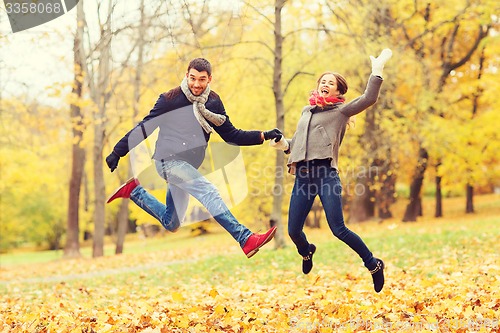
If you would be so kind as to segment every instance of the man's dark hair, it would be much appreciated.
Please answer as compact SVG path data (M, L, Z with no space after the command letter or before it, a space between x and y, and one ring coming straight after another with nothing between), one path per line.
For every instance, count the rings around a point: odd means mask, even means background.
M211 76L211 65L209 61L204 58L195 58L189 63L187 71L189 72L190 69L193 68L200 72L205 71L208 73L208 76Z

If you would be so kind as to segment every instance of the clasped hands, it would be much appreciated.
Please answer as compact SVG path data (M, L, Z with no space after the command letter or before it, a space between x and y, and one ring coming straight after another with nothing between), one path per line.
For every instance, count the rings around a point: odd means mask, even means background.
M276 139L270 141L270 146L278 150L287 151L289 148L289 144L284 135L279 135L279 136L275 138Z
M262 132L263 136L265 140L270 140L270 146L276 149L286 151L289 147L288 143L284 137L283 133L277 128L268 131Z

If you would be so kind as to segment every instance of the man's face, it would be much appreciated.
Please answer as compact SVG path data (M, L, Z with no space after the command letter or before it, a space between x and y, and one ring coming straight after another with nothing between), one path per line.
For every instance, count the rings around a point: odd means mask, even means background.
M204 71L200 72L193 68L191 68L186 74L187 79L188 83L188 86L193 95L198 96L202 94L211 80L211 75L210 77L206 71Z

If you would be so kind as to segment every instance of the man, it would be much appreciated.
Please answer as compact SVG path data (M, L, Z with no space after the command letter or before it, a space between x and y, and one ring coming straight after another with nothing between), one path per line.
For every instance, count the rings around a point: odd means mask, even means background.
M203 204L218 223L229 232L238 243L248 258L252 257L259 249L273 238L277 227L272 228L264 234L255 234L236 220L223 201L216 187L197 171L203 161L210 135L214 129L226 142L240 146L256 145L261 144L266 140L275 139L283 134L276 128L265 132L236 129L227 116L221 99L216 93L210 90L211 74L211 65L205 58L196 58L189 63L186 75L180 86L160 95L155 105L148 115L116 144L111 154L105 159L112 173L116 168L120 159L159 127L159 132L153 157L158 174L169 183L165 205L145 190L136 178L131 179L117 189L108 200L108 203L118 198L129 198L140 207L158 220L168 231L175 231L179 228L187 209L190 194Z

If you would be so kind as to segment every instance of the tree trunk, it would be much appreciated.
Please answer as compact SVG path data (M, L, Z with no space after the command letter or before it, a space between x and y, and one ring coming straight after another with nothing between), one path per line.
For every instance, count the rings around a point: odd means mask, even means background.
M382 173L381 177L382 185L376 200L377 205L378 209L378 214L379 218L383 219L392 218L393 216L390 210L391 205L395 202L395 193L396 177L395 173L390 170L393 165L389 162L385 163L381 173Z
M435 217L441 217L443 216L442 197L442 190L441 185L442 177L440 176L436 176L435 181L436 190L435 199L436 200L435 207ZM438 165L436 168L437 169Z
M66 239L66 243L64 253L64 258L76 258L81 256L80 252L79 235L79 219L80 193L83 175L85 159L85 150L82 145L83 131L83 115L80 107L76 104L72 103L70 107L70 116L72 123L73 142L72 147L72 165L69 188ZM74 40L73 52L74 58L74 79L73 83L72 94L79 99L82 97L82 89L83 85L82 78L83 59L81 57L80 47L82 47L83 27L82 21L83 1L77 7L77 28Z
M308 215L306 219L305 224L307 227L314 228L320 228L320 222L322 215L322 213L324 209L319 200L315 200L315 201L312 206L311 213L312 213L312 217L311 219L311 214Z
M115 254L121 254L123 253L125 237L128 230L128 226L129 212L128 208L130 199L123 199L120 206L117 217L117 238L116 243Z
M102 156L104 136L104 129L101 121L97 120L95 127L95 133L93 154L94 162L94 214L93 218L94 222L93 247L93 257L99 257L104 255L104 244L105 222L105 190L103 168L103 156ZM102 115L103 110L98 112Z
M466 213L468 214L473 213L475 212L473 202L474 187L470 185L467 185L466 188Z
M365 130L360 140L363 147L366 147L365 152L365 156L363 160L363 165L368 165L369 169L362 173L357 173L356 184L354 188L354 198L351 203L349 217L349 222L356 223L366 221L374 217L375 211L375 193L372 189L375 182L375 177L371 174L372 166L378 169L377 160L378 162L377 156L379 148L379 144L377 130L377 122L376 117L378 108L375 107L365 112Z
M402 222L413 222L417 221L417 217L422 215L421 189L423 184L424 176L427 166L428 154L427 150L420 146L417 164L415 172L410 188L410 202L408 203Z
M473 197L474 195L474 187L468 183L466 186L466 214L474 213ZM472 114L471 118L474 119L476 117L479 106L479 99L483 92L482 89L481 84L477 84L477 90L473 96L472 110ZM479 60L479 66L477 78L477 82L480 82L481 80L484 69L485 55L485 46L483 46L481 52Z
M139 102L141 93L140 93L142 77L144 53L146 29L144 0L141 0L140 9L140 24L138 28L138 55L134 83L134 92L133 109L132 122L134 122L139 112ZM123 253L125 238L128 229L129 213L129 206L130 200L122 200L117 218L117 234L115 254L119 254ZM134 176L130 167L128 171L129 178Z
M282 87L282 51L283 37L281 29L281 13L285 3L285 0L275 0L275 11L274 34L275 40L273 80L273 90L276 108L276 124L277 128L284 130L284 103L283 101L284 95ZM275 248L280 248L285 246L284 229L282 221L282 209L284 186L284 153L277 150L275 162L276 168L273 192L273 205L270 218L278 227L275 236Z
M349 223L356 223L366 221L373 217L374 217L374 202L372 199L374 196L374 192L370 190L369 181L370 181L368 177L364 177L362 178L358 178L356 185L362 184L362 186L356 186L355 188L354 199L352 200L351 207L349 215ZM359 192L358 188L364 189L360 192Z
M95 202L94 211L93 257L99 257L104 255L105 210L105 187L103 169L103 150L105 138L105 133L106 113L107 103L110 97L109 76L110 78L110 54L112 33L111 28L112 1L108 1L108 15L107 20L101 27L101 37L98 49L100 57L97 80L93 94L93 99L97 106L97 110L94 121L94 142L93 151L94 173L94 198Z

